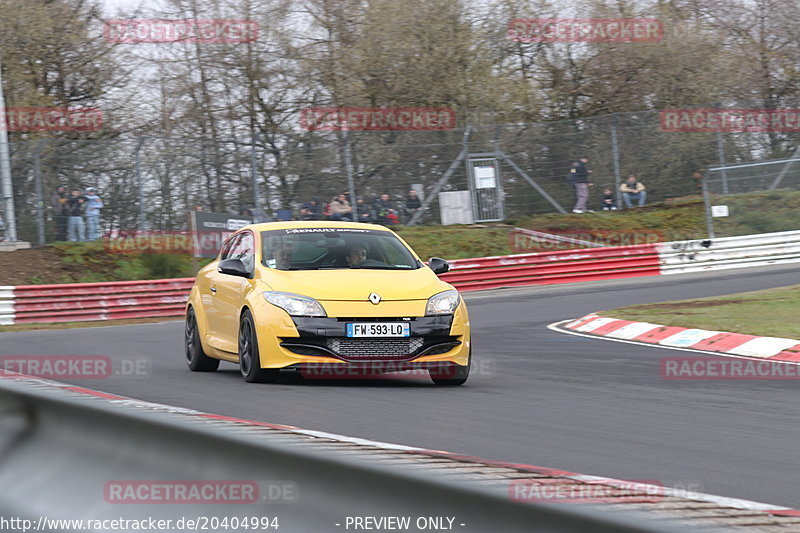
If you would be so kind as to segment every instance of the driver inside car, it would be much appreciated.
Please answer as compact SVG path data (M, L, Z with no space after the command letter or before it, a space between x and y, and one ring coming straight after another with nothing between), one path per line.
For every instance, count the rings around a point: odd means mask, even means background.
M367 258L367 251L363 247L359 246L353 246L349 251L346 257L347 264L351 267L357 267L363 264Z

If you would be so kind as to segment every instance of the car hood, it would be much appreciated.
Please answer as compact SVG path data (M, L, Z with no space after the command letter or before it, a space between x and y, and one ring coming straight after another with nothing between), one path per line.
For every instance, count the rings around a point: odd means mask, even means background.
M372 292L378 293L382 301L405 300L426 300L432 295L453 288L441 280L427 267L414 270L380 270L358 269L291 271L270 270L263 278L271 290L300 294L324 301L365 301Z

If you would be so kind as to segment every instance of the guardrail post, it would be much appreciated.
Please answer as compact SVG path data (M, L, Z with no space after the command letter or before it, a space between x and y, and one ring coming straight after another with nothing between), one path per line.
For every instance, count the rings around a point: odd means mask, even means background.
M43 145L47 142L45 139L38 141L35 147L33 156L34 160L34 165L33 165L35 185L36 203L36 212L37 230L38 244L42 246L45 244L45 228L44 205L41 177L41 153Z
M708 236L709 239L714 239L715 236L711 204L707 181L709 171L706 169L703 173L703 177L701 181L702 193L706 216Z
M620 163L618 141L617 120L617 115L616 113L612 115L611 131L612 155L614 174L614 196L618 209L624 209L624 202L619 201L621 181Z
M144 184L141 169L141 149L147 137L141 137L138 142L135 151L135 174L139 190L138 193L139 203L138 228L139 232L145 229Z

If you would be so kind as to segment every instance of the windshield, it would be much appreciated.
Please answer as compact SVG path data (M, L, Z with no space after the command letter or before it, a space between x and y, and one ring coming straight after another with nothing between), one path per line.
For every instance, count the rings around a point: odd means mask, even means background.
M355 228L289 228L289 229L262 231L262 259L264 266L281 270L359 269L410 270L421 268L421 264L395 235L389 231Z

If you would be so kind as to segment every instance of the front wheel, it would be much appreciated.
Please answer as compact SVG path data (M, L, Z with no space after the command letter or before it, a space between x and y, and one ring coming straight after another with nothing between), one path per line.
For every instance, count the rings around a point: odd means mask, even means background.
M187 312L185 327L185 355L188 367L193 371L200 372L212 372L217 370L220 362L220 360L209 357L204 353L200 340L199 331L194 310L191 306Z
M238 341L238 349L240 372L247 383L261 383L272 382L276 380L279 374L279 370L275 369L262 369L261 365L255 328L253 319L249 310L245 310L240 321Z
M459 386L464 384L469 377L472 358L470 353L467 366L462 366L454 364L449 364L434 368L429 368L429 374L435 385L442 386Z

